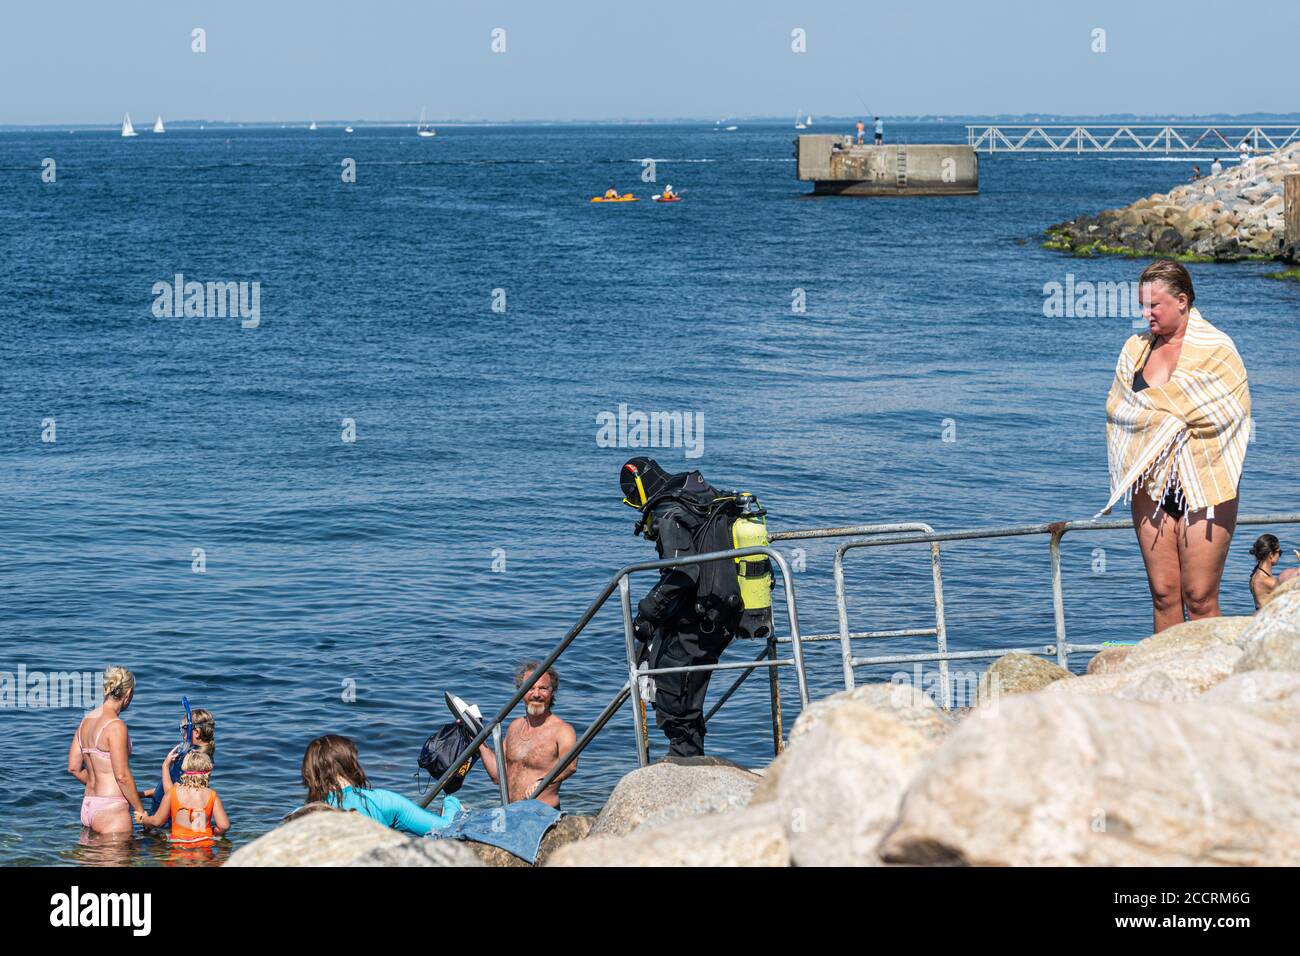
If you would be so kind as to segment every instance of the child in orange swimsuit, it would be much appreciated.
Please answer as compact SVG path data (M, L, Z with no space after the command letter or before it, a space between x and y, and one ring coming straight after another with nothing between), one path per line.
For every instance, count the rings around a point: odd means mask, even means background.
M173 843L199 843L211 840L229 830L230 822L220 798L210 785L212 760L206 753L196 750L186 754L182 767L181 782L170 789L152 816L137 813L137 821L147 827L160 827L170 819L170 836Z

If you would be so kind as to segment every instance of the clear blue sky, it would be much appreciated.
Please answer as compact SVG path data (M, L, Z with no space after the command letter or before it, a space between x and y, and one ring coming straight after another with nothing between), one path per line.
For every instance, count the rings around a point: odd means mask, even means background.
M1029 113L1090 114L1121 112L1155 115L1300 111L1295 75L1300 39L1300 1L1284 0L1231 4L1184 0L956 2L952 0L802 0L798 2L712 0L615 3L584 0L312 0L70 0L62 4L6 0L0 12L0 124L114 123L128 110L142 122L153 116L268 121L316 118L412 120L426 103L434 120L606 119L793 115L797 109L819 115L893 114ZM205 27L209 52L191 53L190 30ZM506 29L506 53L492 54L489 35L496 26ZM807 30L807 53L791 53L791 29ZM1106 30L1106 53L1091 52L1093 28Z

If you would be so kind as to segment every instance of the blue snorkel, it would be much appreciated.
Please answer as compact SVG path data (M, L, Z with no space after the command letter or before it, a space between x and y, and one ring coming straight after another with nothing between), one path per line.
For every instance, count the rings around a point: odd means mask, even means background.
M191 707L187 696L183 696L182 702L185 712L186 721L185 726L181 740L182 749L190 747L192 741L193 721Z

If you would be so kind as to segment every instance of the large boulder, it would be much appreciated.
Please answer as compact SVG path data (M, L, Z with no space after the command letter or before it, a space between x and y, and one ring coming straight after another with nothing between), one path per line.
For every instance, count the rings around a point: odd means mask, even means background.
M1257 612L1241 635L1240 643L1244 653L1236 665L1237 672L1268 670L1300 671L1300 581L1290 581L1274 591L1269 601Z
M872 683L860 685L813 702L800 714L789 734L789 746L818 725L826 715L849 701L891 715L930 739L941 740L955 727L955 721L941 711L930 696L910 682L902 683Z
M1022 653L1011 653L998 658L980 678L978 700L985 706L1004 696L1037 691L1056 681L1073 677L1070 671L1051 661L1039 656Z
M745 806L762 777L727 761L705 758L670 758L633 771L622 778L611 794L591 829L590 837L626 834L643 827L653 828L683 817L712 814Z
M1123 662L1132 651L1132 646L1119 645L1105 648L1097 653L1090 659L1086 669L1086 675L1098 675L1112 673L1119 669Z
M1128 648L1126 654L1112 665L1073 680L1056 683L1047 689L1048 694L1115 696L1150 702L1187 700L1204 692L1232 674L1243 652L1235 643L1253 619L1248 617L1219 617L1179 623Z
M777 806L769 806L678 819L663 826L620 835L592 836L561 848L546 861L546 866L563 867L614 866L694 867L751 866L788 866L789 849Z
M801 866L848 865L879 865L874 846L896 816L900 797L924 760L935 750L939 743L896 715L853 700L844 700L821 715L813 728L802 734L769 768L751 803L751 810L774 806L789 844L792 861Z
M1300 865L1300 742L1293 730L1254 717L1240 709L1198 701L1157 705L1101 697L1040 693L1011 698L987 720L967 720L938 750L906 792L897 822L879 846L885 862L993 865L1189 865L1216 864Z
M549 829L541 841L535 865L544 865L549 858L561 848L584 838L588 835L595 820L594 816L572 815L566 814ZM526 867L530 865L524 860L496 846L475 841L462 841L474 851L485 865L493 867Z
M470 847L458 841L418 838L397 832L358 813L324 810L296 818L235 851L224 866L323 866L336 867L359 866L411 866L438 867L483 865Z

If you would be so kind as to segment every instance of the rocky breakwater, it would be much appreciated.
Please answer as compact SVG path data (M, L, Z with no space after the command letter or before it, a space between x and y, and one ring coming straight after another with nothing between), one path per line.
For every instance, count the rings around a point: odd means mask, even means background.
M1044 661L1009 655L989 668L980 704L956 721L909 685L869 685L819 701L799 717L784 754L757 775L736 768L654 765L626 776L587 838L558 849L547 865L883 865L968 864L1023 865L1300 865L1300 581L1286 584L1256 616L1188 622L1105 656L1088 675L1074 676Z
M926 694L907 684L867 684L814 703L798 718L783 755L756 773L710 757L658 762L624 776L593 823L577 818L552 831L539 863L547 866L1090 865L1300 865L1300 583L1298 579L1278 588L1256 615L1186 622L1130 646L1107 649L1079 677L1040 658L1009 654L992 664L980 685L980 702L959 718L940 711ZM506 863L491 847L407 838L353 814L328 811L292 821L234 853L227 865L473 866Z
M1297 260L1300 250L1284 248L1284 176L1300 173L1300 144L1227 167L1221 172L1136 201L1128 206L1074 219L1047 228L1045 246L1084 256L1107 254L1180 258L1192 261L1234 261L1248 258Z

